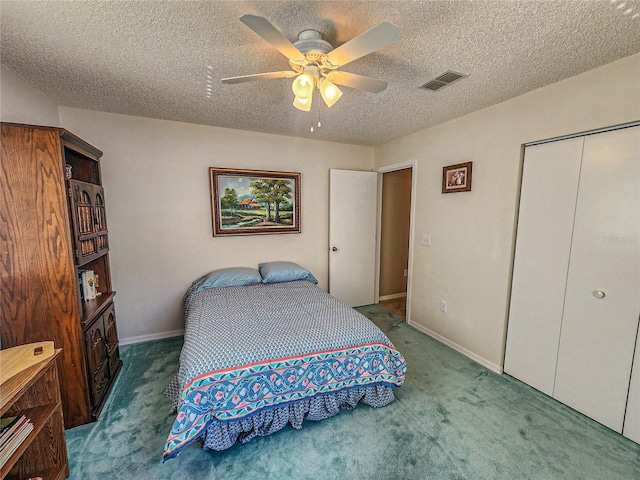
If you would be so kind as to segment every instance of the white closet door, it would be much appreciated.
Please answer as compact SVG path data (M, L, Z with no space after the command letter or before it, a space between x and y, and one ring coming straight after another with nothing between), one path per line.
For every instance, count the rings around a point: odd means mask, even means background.
M509 320L504 369L507 373L552 396L568 266L581 160L584 138L576 138L568 140L527 147L525 153Z
M618 432L622 430L640 311L640 128L628 128L589 136L585 140L561 333L554 393L555 398Z

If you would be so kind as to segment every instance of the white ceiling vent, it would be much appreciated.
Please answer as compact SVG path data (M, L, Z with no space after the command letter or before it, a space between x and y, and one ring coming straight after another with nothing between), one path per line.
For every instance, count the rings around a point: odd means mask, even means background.
M421 88L433 91L437 91L450 84L456 81L469 76L468 74L463 74L449 70L417 88Z

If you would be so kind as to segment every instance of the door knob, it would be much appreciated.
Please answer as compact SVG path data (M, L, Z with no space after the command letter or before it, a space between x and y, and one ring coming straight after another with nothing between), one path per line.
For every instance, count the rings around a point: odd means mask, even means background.
M594 297L601 299L605 297L606 295L604 291L598 290L594 290L593 293Z
M335 252L338 251L338 248L334 246L331 250Z

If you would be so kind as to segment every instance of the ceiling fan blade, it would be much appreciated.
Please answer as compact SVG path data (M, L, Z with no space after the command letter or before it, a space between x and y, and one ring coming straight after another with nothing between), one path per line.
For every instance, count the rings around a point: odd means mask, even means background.
M298 75L298 73L294 71L280 71L278 72L272 72L240 76L224 78L221 80L223 83L230 84L240 83L258 80L264 80L280 78L289 78Z
M386 89L388 83L385 81L366 76L345 72L334 71L328 78L333 83L373 93L379 93Z
M266 18L249 14L245 14L240 17L240 21L273 46L285 56L292 60L305 61L305 57L280 31L269 22Z
M326 60L335 66L339 67L366 55L383 48L393 43L399 39L399 28L391 22L385 21L338 47L327 54Z

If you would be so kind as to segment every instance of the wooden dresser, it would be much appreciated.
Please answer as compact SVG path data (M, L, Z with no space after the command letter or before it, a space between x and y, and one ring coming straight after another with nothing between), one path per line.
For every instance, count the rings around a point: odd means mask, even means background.
M59 349L55 355L22 371L9 379L0 386L0 417L25 415L34 428L22 442L18 448L0 468L0 479L25 479L38 476L45 480L60 480L69 476L68 459L64 432L56 358L60 353Z
M102 152L64 129L57 128L1 123L0 204L0 316L2 349L28 343L50 340L62 351L58 361L64 421L67 429L96 420L122 365L120 358L109 263L109 246L104 193L101 184L100 159ZM98 277L95 299L84 301L81 274L92 270Z

